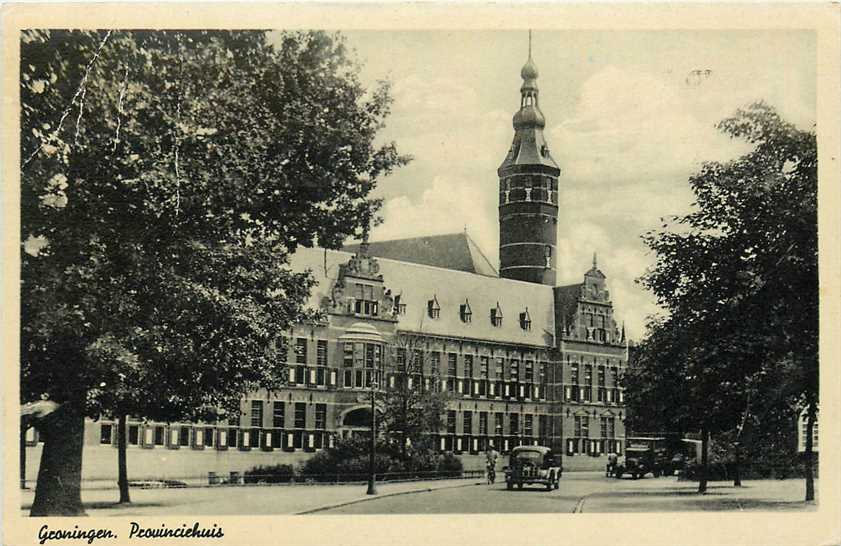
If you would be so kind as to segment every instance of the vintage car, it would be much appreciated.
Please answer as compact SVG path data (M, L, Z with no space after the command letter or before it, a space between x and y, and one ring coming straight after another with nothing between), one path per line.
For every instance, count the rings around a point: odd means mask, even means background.
M509 465L504 468L507 489L511 490L515 485L521 489L524 484L543 484L547 490L558 489L559 485L559 480L562 474L561 458L559 454L553 452L550 448L542 446L519 446L513 448L510 454Z
M654 477L658 477L662 474L669 474L670 460L666 455L665 438L628 438L624 456L619 458L614 470L616 478L620 478L625 474L629 474L636 480L650 472Z

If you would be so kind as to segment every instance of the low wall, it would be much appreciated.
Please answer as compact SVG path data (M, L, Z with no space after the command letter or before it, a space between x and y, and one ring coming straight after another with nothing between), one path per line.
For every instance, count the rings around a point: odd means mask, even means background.
M145 449L131 445L127 450L127 463L129 479L134 480L157 479L193 479L206 480L209 471L226 478L231 472L243 472L257 466L266 465L288 464L296 467L314 454L302 451L291 452L277 451L266 452L258 450L244 451L233 449L222 451L214 449L197 450L189 449ZM85 447L83 453L83 481L117 481L117 451L115 447L94 445ZM564 471L583 471L604 470L606 463L606 456L592 457L587 455L563 456ZM26 448L26 480L31 483L36 481L43 443ZM483 471L485 467L485 454L461 454L460 458L466 471ZM500 455L497 470L507 465L507 455Z

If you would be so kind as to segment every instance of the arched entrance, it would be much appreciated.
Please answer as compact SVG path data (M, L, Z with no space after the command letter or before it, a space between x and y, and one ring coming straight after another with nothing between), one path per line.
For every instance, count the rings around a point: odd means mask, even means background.
M369 437L371 428L371 408L368 406L358 406L344 411L341 415L338 431L339 437L345 438L357 436L365 436Z

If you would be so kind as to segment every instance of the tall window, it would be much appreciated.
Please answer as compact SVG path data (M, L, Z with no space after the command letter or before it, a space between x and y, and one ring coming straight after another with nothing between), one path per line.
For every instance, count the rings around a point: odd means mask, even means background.
M274 428L285 428L285 402L281 401L273 401L273 418L272 420Z
M529 360L525 362L525 382L532 383L534 379L533 361Z
M448 371L447 375L454 378L457 374L457 354L453 353L448 353Z
M606 384L606 371L604 366L600 366L598 369L598 385L604 387Z
M547 365L545 362L540 362L539 365L539 380L541 385L545 385L547 382L547 375L546 371Z
M327 408L326 404L321 403L317 403L315 409L315 428L318 430L326 430L326 414Z
M327 340L317 340L317 365L323 367L328 365L328 344Z
M503 435L503 425L504 417L502 412L496 412L494 415L494 429L491 434L498 435Z
M300 338L296 338L295 354L296 356L296 363L301 364L307 364L307 339L299 337Z
M497 357L495 361L495 377L499 380L504 379L504 359L501 357Z
M447 390L450 392L455 392L455 380L457 373L457 355L454 353L448 353L447 356L448 359L447 364Z
M469 379L473 377L473 355L464 355L464 376Z
M448 410L447 415L447 432L451 434L456 434L456 411L452 410Z
M519 360L510 360L510 381L519 381Z
M511 435L515 435L519 434L519 413L511 413L509 416L509 429Z
M488 412L481 411L483 412L479 412L479 435L488 435Z
M545 268L551 268L552 262L552 250L551 246L547 245L544 249L544 254Z
M480 378L487 380L489 377L489 358L486 356L480 356Z
M579 385L579 367L577 363L573 363L570 367L570 382L574 385Z
M108 424L101 424L100 431L100 443L105 444L112 444L112 425Z
M251 427L259 428L263 426L263 402L259 400L251 400Z
M585 437L589 437L589 417L587 416L582 416L581 421L581 436L587 438Z
M465 411L463 415L463 432L466 436L472 434L472 427L473 411Z
M574 427L575 437L582 437L582 417L580 416L575 416L574 419Z
M608 417L604 416L600 418L600 435L603 439L608 437Z
M440 368L440 354L437 350L430 353L430 366L433 373L440 373L441 369Z
M306 428L306 403L300 402L295 402L295 408L294 427L298 429L302 429Z
M533 415L527 413L524 417L524 432L525 436L533 436Z
M586 366L585 364L584 379L584 384L590 386L593 384L592 371L592 365L587 364Z

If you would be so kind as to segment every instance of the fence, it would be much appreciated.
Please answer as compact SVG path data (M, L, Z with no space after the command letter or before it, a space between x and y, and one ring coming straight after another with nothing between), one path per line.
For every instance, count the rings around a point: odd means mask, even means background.
M275 473L267 474L257 474L232 471L226 475L210 472L205 476L158 479L129 480L130 488L147 489L202 487L248 486L264 486L285 485L289 486L362 484L367 482L370 475L366 473L350 474L346 473L326 474L306 474L302 473L282 474ZM381 472L376 474L376 482L395 483L417 481L427 481L451 479L484 479L484 470L467 470L460 471ZM117 482L108 480L82 480L82 489L117 489ZM34 488L34 481L21 482L21 488Z

